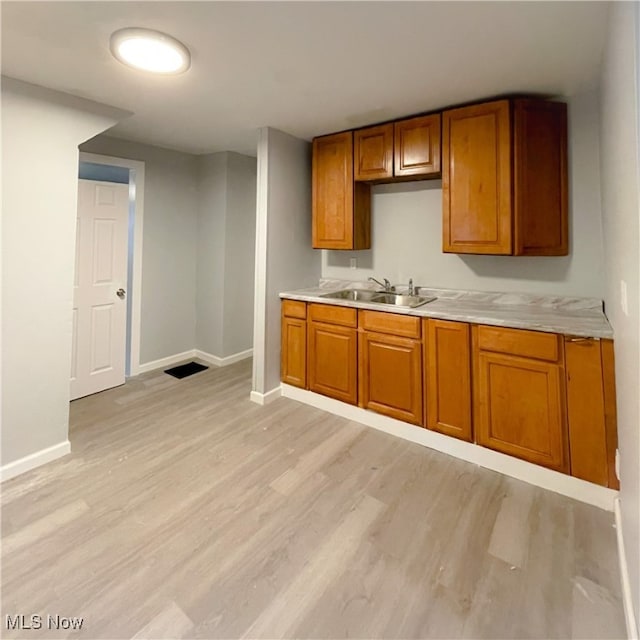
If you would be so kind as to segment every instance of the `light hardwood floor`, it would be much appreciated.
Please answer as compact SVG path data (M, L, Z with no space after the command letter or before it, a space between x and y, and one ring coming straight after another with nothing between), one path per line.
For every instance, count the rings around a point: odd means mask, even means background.
M71 455L2 484L2 637L166 638L623 638L624 632L613 515L287 399L262 407L249 402L251 363L247 361L225 368L213 369L180 381L157 371L132 379L125 386L71 403ZM6 630L6 614L77 616L85 619L81 630Z

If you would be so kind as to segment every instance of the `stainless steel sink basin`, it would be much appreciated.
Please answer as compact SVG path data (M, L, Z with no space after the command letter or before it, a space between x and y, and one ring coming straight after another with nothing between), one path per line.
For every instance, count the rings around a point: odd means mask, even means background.
M413 308L423 305L436 299L435 297L415 296L401 294L385 293L381 293L373 302L382 304Z
M384 305L392 305L402 307L414 308L435 300L435 297L415 296L411 296L402 294L378 292L368 290L350 289L324 294L320 296L325 298L366 302Z
M349 290L343 290L327 294L324 294L320 297L355 301L370 302L382 294L379 292L368 290L351 289Z

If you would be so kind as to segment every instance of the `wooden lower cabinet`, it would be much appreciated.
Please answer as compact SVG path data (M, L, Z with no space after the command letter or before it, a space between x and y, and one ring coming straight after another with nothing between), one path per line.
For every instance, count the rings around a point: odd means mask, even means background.
M297 387L306 388L307 351L306 304L298 301L283 300L281 307L281 378L283 382Z
M471 395L471 363L470 330L469 323L429 319L424 319L424 334L426 338L424 365L425 374L426 426L432 430L467 441L473 442Z
M308 325L308 381L310 390L351 404L357 404L358 385L357 380L357 329L339 325L311 321Z
M620 487L615 472L615 453L617 446L615 394L615 386L613 364L613 344L611 340L598 340L586 338L565 337L567 401L571 467L571 474L579 478L616 489Z
M478 346L478 335L484 327L474 327L474 341L475 379L474 383L475 429L477 443L493 449L549 468L568 473L569 465L564 373L560 362L546 360L550 355L547 350L542 351L540 359L502 352L483 351ZM531 353L532 345L536 344L536 332L513 330L502 330L512 351ZM542 337L558 340L558 336L542 333ZM547 347L547 340L541 340L540 344Z
M282 317L281 373L281 379L285 383L303 388L306 388L306 321L296 318Z
M470 442L610 488L620 488L615 469L617 441L613 340L565 336L544 332L426 318L333 305L285 300L282 305L282 341L281 364L282 381L332 398Z
M359 335L359 343L361 406L391 417L418 425L423 425L422 396L422 344L420 340L367 331L361 331Z

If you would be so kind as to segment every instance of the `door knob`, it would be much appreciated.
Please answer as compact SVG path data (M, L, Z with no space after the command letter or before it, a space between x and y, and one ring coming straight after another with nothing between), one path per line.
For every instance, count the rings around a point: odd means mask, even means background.
M119 288L116 292L116 294L119 298L124 299L126 294L126 292L123 288Z

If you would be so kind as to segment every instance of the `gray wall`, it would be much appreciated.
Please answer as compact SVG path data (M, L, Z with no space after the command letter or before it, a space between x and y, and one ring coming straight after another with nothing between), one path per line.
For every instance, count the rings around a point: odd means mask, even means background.
M197 275L196 304L197 313L196 348L219 357L225 357L250 349L253 342L253 323L256 199L256 159L232 152L224 152L198 157L198 192Z
M66 443L68 436L72 326L73 289L78 179L78 144L116 123L125 113L67 95L9 79L2 78L2 413L1 462L3 466L47 448Z
M569 102L570 222L570 254L565 257L516 257L462 256L442 253L442 181L415 182L374 187L372 202L372 250L355 252L323 251L323 277L363 280L370 276L390 278L393 282L405 283L412 277L416 284L458 289L472 289L488 291L517 291L604 297L603 257L599 183L598 114L598 96L595 92L573 97ZM358 269L349 269L349 259L356 257Z
M195 347L210 354L220 356L223 348L223 314L225 270L225 238L227 195L227 159L225 152L198 157L198 206L197 251L196 320Z
M320 276L320 253L311 249L311 144L272 128L262 128L259 135L258 152L256 255L256 286L254 335L254 366L253 391L259 394L267 393L280 386L280 309L279 292L316 285Z
M614 329L615 347L619 449L620 455L622 531L624 536L636 619L640 621L640 533L639 519L640 505L640 345L640 217L638 155L640 148L638 130L638 66L638 3L614 3L611 9L608 37L602 72L602 192L606 280L606 313ZM628 315L623 312L621 301L621 280L627 283Z
M256 219L256 181L257 165L256 158L229 152L227 156L228 163L227 176L227 211L225 241L225 276L223 342L221 356L227 356L250 349L253 343L255 261Z
M197 158L191 155L101 135L80 146L81 151L145 161L145 195L143 243L140 364L194 349L196 322L196 246L198 195L196 187L197 177Z

